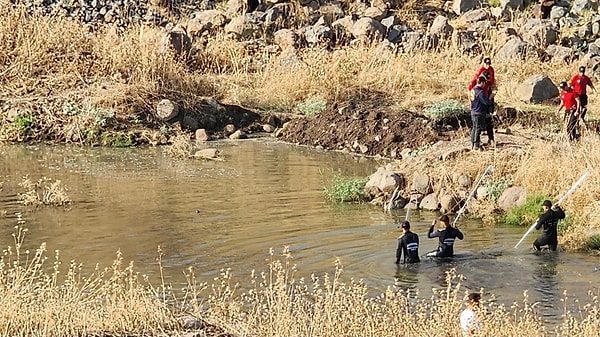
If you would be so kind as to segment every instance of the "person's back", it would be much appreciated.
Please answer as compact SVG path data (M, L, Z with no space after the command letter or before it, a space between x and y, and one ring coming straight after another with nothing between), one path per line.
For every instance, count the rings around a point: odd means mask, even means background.
M462 232L456 228L452 227L450 223L447 215L443 215L439 220L445 224L445 228L436 230L434 230L434 225L431 226L428 233L428 238L432 238L439 237L439 242L438 249L435 256L440 257L453 257L454 253L453 249L455 240L457 238L461 240L465 238Z
M404 230L404 234L398 238L398 245L396 255L396 264L399 264L402 254L404 254L404 263L415 263L420 262L418 250L419 246L419 239L418 235L410 231L410 225L408 221L404 221L401 226Z

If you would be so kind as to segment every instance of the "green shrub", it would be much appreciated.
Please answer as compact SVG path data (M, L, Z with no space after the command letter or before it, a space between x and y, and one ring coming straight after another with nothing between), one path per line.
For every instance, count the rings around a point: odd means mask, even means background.
M500 7L501 5L501 4L500 0L488 0L488 3L490 7Z
M600 234L596 234L589 237L588 246L591 249L596 250L600 249Z
M133 144L131 137L128 133L120 132L106 132L101 135L101 145L103 146L119 148L131 147Z
M571 216L567 215L564 219L559 221L557 230L558 234L562 236L570 231L574 224L573 218Z
M74 116L78 115L90 119L96 126L103 127L109 126L114 120L115 116L115 112L111 109L105 109L96 107L92 105L89 101L85 101L81 103L77 103L69 101L64 102L62 107L63 113L70 116Z
M459 101L453 100L444 100L446 101L437 102L431 105L425 106L424 109L431 118L436 121L452 118L467 117L469 112Z
M326 110L327 105L326 101L320 98L310 98L297 105L297 109L303 114L307 116L313 116L318 114Z
M32 116L27 115L23 116L19 115L14 120L14 124L20 132L26 132L32 128L34 120Z
M511 208L501 217L501 221L508 225L513 226L529 226L533 224L537 219L541 213L542 209L541 205L543 201L547 199L547 197L539 195L527 197L525 204Z
M325 194L330 201L337 202L347 202L351 201L358 202L363 201L367 198L363 190L367 181L367 178L344 178L336 174L333 179L330 187L325 187Z
M484 186L487 192L487 199L492 201L496 203L503 192L509 187L513 184L513 178L510 174L496 179L487 181Z

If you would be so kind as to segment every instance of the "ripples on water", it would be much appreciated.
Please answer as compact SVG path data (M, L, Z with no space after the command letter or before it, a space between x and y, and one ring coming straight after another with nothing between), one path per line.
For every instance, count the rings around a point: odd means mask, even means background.
M65 260L76 259L91 269L97 262L102 266L109 266L119 249L127 260L134 260L140 271L153 275L157 274L156 253L159 244L166 255L163 259L169 282L183 282L183 270L192 265L200 280L211 282L221 268L231 268L235 277L246 278L252 269L265 270L270 247L278 251L288 245L301 276L334 272L336 258L344 265L344 277L362 280L379 292L389 286L416 289L425 295L434 287L444 287L446 271L453 268L465 276L464 284L469 290L487 289L504 302L521 301L523 292L527 290L531 300L540 302L542 314L552 320L560 317L562 292L585 301L588 290L597 287L596 259L588 256L564 253L535 255L529 253L527 246L537 233L532 234L519 250L512 249L526 228L491 228L476 221L461 220L460 225L466 240L456 242L457 259L451 263L424 259L419 265L399 266L394 265L396 240L401 233L398 224L405 218L402 210L387 214L370 205L329 204L323 197L323 188L337 171L344 177L362 177L371 174L380 165L376 161L271 142L250 140L238 142L215 142L208 144L223 150L226 160L222 162L171 159L162 155L160 148L134 149L114 149L63 147L1 147L0 179L6 181L0 195L0 209L7 210L7 215L0 219L0 245L10 245L17 214L25 209L18 203L19 181L27 173L34 179L44 176L63 181L74 204L67 208L45 208L23 213L30 231L26 243L31 248L47 241L49 250L59 249ZM427 239L426 234L434 212L412 212L411 217L412 228L421 238L421 254L436 248L438 239Z

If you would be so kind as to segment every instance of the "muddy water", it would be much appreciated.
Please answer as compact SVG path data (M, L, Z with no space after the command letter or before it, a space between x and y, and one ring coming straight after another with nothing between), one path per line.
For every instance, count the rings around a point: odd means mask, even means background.
M264 270L270 247L278 251L288 245L301 274L333 272L336 257L343 264L345 278L361 279L375 289L382 290L389 286L417 289L426 294L431 288L444 285L445 271L454 268L466 277L464 283L469 289L478 290L481 286L507 303L520 300L526 290L531 300L540 302L540 312L553 322L559 318L563 308L560 300L565 292L571 298L586 299L588 290L598 291L598 258L569 253L533 255L528 250L534 234L517 251L512 248L524 232L524 228L487 227L476 221L461 221L460 225L467 238L456 244L457 259L451 262L425 260L417 265L397 267L394 263L398 223L404 219L403 211L387 214L369 205L336 205L324 201L322 189L337 171L344 176L367 176L380 165L375 161L260 140L237 142L210 143L223 151L226 162L174 161L164 156L159 149L85 149L74 147L0 147L0 179L5 182L0 195L0 208L7 212L0 220L0 246L12 245L11 234L21 212L29 232L25 245L29 250L46 241L49 251L60 250L63 261L75 259L91 270L95 264L109 266L120 249L126 261L134 260L138 270L154 277L159 274L155 258L158 245L163 249L166 280L176 284L183 282L182 270L192 265L201 280L210 282L225 266L241 279L253 269ZM18 201L19 183L24 174L36 179L43 176L61 180L74 204L66 209L51 207L27 211ZM435 214L428 212L412 212L413 229L421 236L421 254L436 248L436 239L426 239L427 228Z

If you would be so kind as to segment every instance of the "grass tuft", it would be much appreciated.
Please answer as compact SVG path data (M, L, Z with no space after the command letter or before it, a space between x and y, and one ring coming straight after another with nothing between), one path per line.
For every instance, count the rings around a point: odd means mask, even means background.
M439 102L434 103L430 105L425 106L424 109L429 115L433 120L438 121L446 120L456 118L463 118L468 117L469 112L462 103L456 100L450 99L452 100L446 100Z
M368 179L366 178L344 178L338 175L335 175L331 183L331 187L325 187L324 192L326 196L330 201L337 202L360 202L366 200L366 195L364 191L364 188Z
M533 196L529 196L524 204L519 206L514 207L510 209L501 217L501 221L508 225L513 226L528 226L534 223L541 213L541 205L543 201L547 199L547 197L539 195L535 195Z

